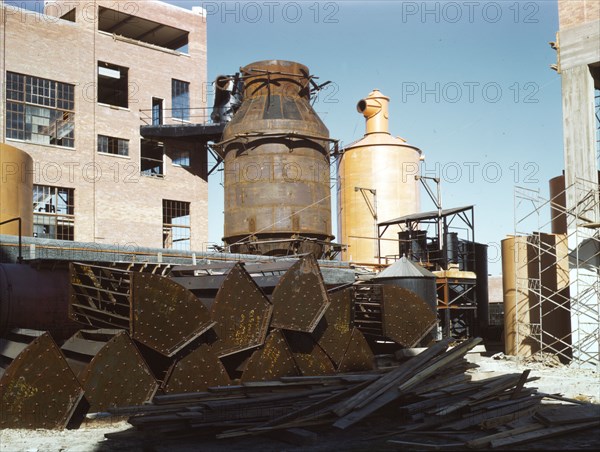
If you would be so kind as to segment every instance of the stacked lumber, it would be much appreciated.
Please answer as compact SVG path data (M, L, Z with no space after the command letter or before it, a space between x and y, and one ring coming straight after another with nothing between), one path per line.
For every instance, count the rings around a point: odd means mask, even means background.
M598 408L589 404L575 406L553 405L551 410L544 409L541 400L549 396L525 385L537 378L529 378L529 371L472 381L466 371L476 365L468 363L464 355L482 341L478 337L451 347L451 339L444 340L392 368L358 373L323 376L293 376L271 381L246 382L236 386L211 387L205 392L156 396L151 405L114 409L113 414L130 416L129 421L140 434L173 436L206 435L222 439L264 435L305 440L316 434L305 429L316 429L334 434L375 416L379 419L385 416L395 425L393 432L374 434L394 445L428 449L501 447L551 435L558 435L599 425Z

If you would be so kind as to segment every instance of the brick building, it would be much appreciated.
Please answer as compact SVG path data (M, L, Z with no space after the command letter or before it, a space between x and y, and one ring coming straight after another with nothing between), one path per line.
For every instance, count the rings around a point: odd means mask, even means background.
M194 143L181 140L164 143L142 139L139 126L146 124L170 124L205 121L203 91L206 84L206 25L203 8L183 9L161 2L69 1L46 1L43 13L24 10L5 3L0 5L0 72L2 76L2 98L0 112L0 141L26 151L34 159L34 236L121 245L201 250L207 241L208 190L206 153Z

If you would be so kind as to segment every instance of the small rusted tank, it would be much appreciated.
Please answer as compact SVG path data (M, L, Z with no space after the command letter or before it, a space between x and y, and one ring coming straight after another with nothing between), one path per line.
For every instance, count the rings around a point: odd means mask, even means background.
M319 257L323 252L325 243L331 240L331 206L329 176L329 132L310 104L311 77L306 66L291 61L272 60L252 63L240 69L244 86L242 104L224 130L221 150L224 154L224 187L225 191L224 240L232 252L272 255L284 255L296 253L312 253Z

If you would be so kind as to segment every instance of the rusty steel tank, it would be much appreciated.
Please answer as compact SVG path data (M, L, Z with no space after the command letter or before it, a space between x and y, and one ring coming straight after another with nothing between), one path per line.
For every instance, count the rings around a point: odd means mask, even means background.
M31 236L33 232L33 211L32 207L33 191L33 160L27 153L15 147L0 142L0 169L2 176L0 180L0 223L15 218L21 218L21 236ZM0 226L0 234L19 235L18 222L14 221Z
M392 136L389 131L388 97L376 89L357 103L357 111L366 118L366 132L363 138L345 147L338 160L338 240L347 246L347 250L342 252L342 259L360 263L371 264L378 263L378 252L382 257L399 255L397 230L389 227L380 242L380 250L376 239L378 234L376 223L390 220L420 211L419 183L414 179L418 172L422 151L399 137Z
M311 76L307 67L299 63L279 60L271 60L252 63L240 69L244 87L242 104L224 130L222 142L217 144L224 156L224 188L225 192L224 241L232 252L272 255L285 255L297 253L313 253L317 258L322 255L327 242L331 241L331 206L329 178L329 132L310 104Z

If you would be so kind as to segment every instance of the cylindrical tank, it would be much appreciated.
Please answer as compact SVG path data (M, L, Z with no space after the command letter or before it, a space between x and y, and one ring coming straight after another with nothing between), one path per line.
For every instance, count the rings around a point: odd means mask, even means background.
M564 171L561 176L553 177L549 182L549 190L551 202L550 206L551 222L551 227L552 233L559 234L567 234L567 218L565 213L566 207L565 180Z
M398 232L399 246L399 253L401 256L406 255L408 258L418 262L428 262L427 243L427 231L423 230L408 230Z
M412 291L425 300L433 312L437 312L437 301L436 276L431 272L410 260L405 255L397 261L375 276L372 280L373 283L380 284L387 284L405 288Z
M26 236L31 236L33 232L33 160L26 152L9 145L0 143L0 170L1 174L0 181L0 223L10 219L20 217L22 223L21 235ZM12 222L0 226L0 234L19 235L18 222Z
M0 336L4 335L12 328L23 328L50 331L56 339L65 339L71 336L77 329L77 325L68 318L69 284L69 272L65 269L37 269L25 264L0 264Z
M366 118L366 134L362 139L345 147L338 160L338 241L349 246L342 254L342 259L362 263L378 263L377 223L420 211L419 186L415 178L419 170L420 150L398 137L394 137L389 133L388 122L388 108L389 98L377 90L373 90L365 99L358 101L357 110ZM398 255L397 231L390 227L383 236L380 242L380 257Z
M530 356L539 350L538 344L530 338L528 329L518 328L520 324L528 325L536 321L530 317L532 313L530 307L535 304L535 300L530 300L531 294L528 289L527 282L530 275L530 267L529 260L531 255L530 246L526 237L520 236L518 237L509 237L501 241L502 257L502 268L504 315L504 326L505 354L519 356Z
M312 252L318 256L323 252L323 246L313 240L330 241L333 237L331 233L331 201L329 181L329 132L310 104L310 75L307 67L298 63L278 60L255 62L241 69L244 91L242 104L224 130L221 146L224 153L224 189L225 193L224 240L232 252L252 253L270 255L284 255L293 252ZM295 239L300 248L289 249Z

